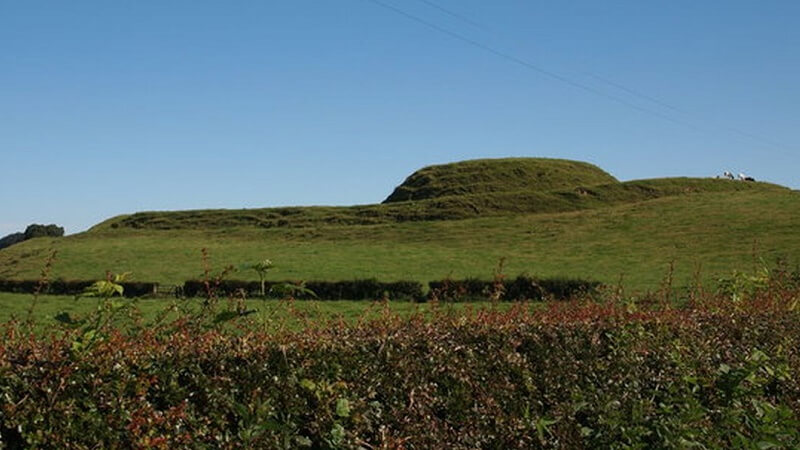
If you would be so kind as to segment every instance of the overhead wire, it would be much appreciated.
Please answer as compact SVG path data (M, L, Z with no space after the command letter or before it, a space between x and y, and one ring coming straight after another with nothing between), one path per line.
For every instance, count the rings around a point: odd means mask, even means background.
M483 30L488 30L485 26L475 21L468 18L463 15L453 11L429 0L418 0L418 1L442 12L464 23Z
M675 118L661 112L632 103L624 99L579 82L508 53L438 25L381 0L365 0L425 26L436 31L519 65L562 83L617 103L638 111L691 129L700 132L709 131L688 121ZM662 100L596 74L581 70L581 74L613 87L630 95L671 111L686 116L691 115L685 111ZM755 142L787 150L785 145L752 133L731 127L723 126L714 127L706 122L705 127L716 128L745 137ZM417 0L465 23L486 30L485 26L430 0Z
M499 50L456 32L449 30L392 5L379 0L365 0L383 8L394 12L429 28L492 54L562 83L617 103L645 114L655 116L667 121L696 130L698 128L691 124L671 117L656 111L637 105L617 96L611 95L587 85L576 81L529 62L511 54Z
M678 107L669 104L655 97L645 94L616 82L591 72L581 71L582 74L620 90L625 92L631 95L668 109L676 112L683 113Z
M630 95L671 110L678 112L682 112L678 108L667 103L652 96L645 94L602 76L588 71L583 70L579 73L625 92ZM463 15L429 0L417 0L427 5L461 21L469 25L477 27L483 30L489 30L485 25L467 18Z
M625 92L631 95L668 109L681 113L680 109L652 96L646 94L594 73L583 70L579 73ZM489 30L485 25L467 18L461 14L440 5L429 0L417 0L420 2L430 6L469 25L475 26L484 30Z

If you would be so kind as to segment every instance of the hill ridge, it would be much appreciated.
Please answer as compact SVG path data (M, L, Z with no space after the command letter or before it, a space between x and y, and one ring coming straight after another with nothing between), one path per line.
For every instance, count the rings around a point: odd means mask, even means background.
M0 251L0 278L35 278L48 254L59 251L52 279L90 279L111 271L132 271L138 280L178 283L197 276L206 264L240 267L268 258L277 262L276 278L301 280L371 278L383 280L427 280L444 277L490 277L501 257L510 276L522 273L545 277L562 276L596 279L606 283L621 283L624 274L625 285L638 290L658 288L669 266L678 261L674 281L684 284L694 279L699 264L704 268L703 280L711 283L735 269L751 267L754 251L768 260L785 255L794 263L800 244L799 194L787 188L766 183L707 178L663 178L620 182L596 168L580 166L581 178L532 178L533 182L516 179L509 183L491 174L465 191L437 190L431 198L365 205L142 212L109 218L85 232L54 240L40 237ZM443 166L449 169L493 162L495 175L499 172L497 161L484 160ZM247 279L255 275L244 269L232 276ZM540 158L532 164L560 165ZM200 249L208 249L209 259L200 258Z
M666 197L721 192L758 191L782 191L786 188L765 183L749 183L725 180L686 178L666 178L662 179L642 180L591 186L580 186L567 190L543 192L519 191L465 195L455 195L423 200L366 205L331 207L326 206L193 210L158 212L141 212L113 217L92 227L88 232L117 231L128 229L149 229L160 230L183 229L215 229L244 227L261 228L304 228L326 226L372 225L394 223L426 221L459 220L470 218L520 214L553 213L602 208L627 203L634 203Z
M551 158L517 158L477 159L445 164L426 166L414 172L382 202L389 203L414 200L422 200L457 195L483 194L495 192L528 191L550 191L560 189L566 189L580 185L591 185L613 183L619 181L598 167L585 162Z
M273 228L302 228L332 226L371 225L406 222L452 220L513 214L550 213L600 208L670 196L728 191L786 189L769 183L679 177L621 182L595 165L584 162L550 158L500 158L470 160L424 167L414 172L381 203L350 206L331 206L287 207L139 212L110 218L92 227L89 232L141 229L167 230L176 229Z

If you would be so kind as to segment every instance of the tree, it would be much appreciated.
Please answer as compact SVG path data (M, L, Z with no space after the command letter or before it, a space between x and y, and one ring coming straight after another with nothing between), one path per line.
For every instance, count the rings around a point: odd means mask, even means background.
M26 229L24 233L25 239L30 239L38 237L60 237L64 235L64 228L60 227L55 224L46 225L36 224L30 224Z
M37 224L30 224L24 232L13 233L0 239L0 249L2 249L29 239L40 237L60 237L64 235L64 228L56 225L56 224L45 225Z
M21 242L25 240L24 233L16 232L18 233L13 233L6 236L0 239L0 249L2 249Z

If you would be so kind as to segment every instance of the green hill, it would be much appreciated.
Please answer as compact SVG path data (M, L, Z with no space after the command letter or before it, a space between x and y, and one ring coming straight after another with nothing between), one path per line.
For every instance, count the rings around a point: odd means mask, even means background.
M634 181L621 183L605 172L587 163L544 158L508 158L493 160L478 160L428 167L415 172L381 204L340 207L293 207L242 209L193 210L168 212L142 212L112 218L93 227L90 232L127 229L177 230L182 229L206 230L244 227L269 228L303 228L336 225L371 225L407 222L452 220L525 213L552 213L598 208L670 196L729 191L780 191L786 188L764 183L747 183L715 179L672 178ZM416 200L400 200L413 196Z
M345 279L374 277L385 280L411 279L423 281L450 276L489 278L499 259L506 258L506 273L591 278L615 285L621 278L626 287L636 290L656 289L674 260L676 284L687 284L699 269L700 277L708 283L734 269L752 269L755 254L770 262L781 256L796 264L800 257L800 193L771 184L709 179L676 178L574 185L574 179L556 181L552 179L545 184L530 183L517 190L476 190L473 185L460 195L441 195L426 199L347 207L279 208L136 213L107 220L87 232L59 239L37 238L0 251L0 278L36 278L51 248L59 252L52 276L67 278L98 278L106 271L132 271L137 280L176 283L199 276L204 271L199 249L208 248L213 267L238 266L270 257L278 266L270 275L272 279ZM240 270L232 277L256 279L256 274ZM590 170L601 179L607 176L597 169Z
M423 200L443 197L504 192L543 192L559 190L568 190L578 186L588 186L618 182L615 178L595 166L583 162L541 158L506 158L504 159L485 159L425 167L415 172L410 176L388 196L384 203L390 203L414 200Z

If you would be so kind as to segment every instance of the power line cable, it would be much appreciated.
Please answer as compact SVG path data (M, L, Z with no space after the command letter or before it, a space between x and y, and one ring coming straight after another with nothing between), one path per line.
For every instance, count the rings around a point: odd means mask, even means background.
M676 112L685 113L678 108L654 97L640 92L609 79L588 71L583 70L579 72L585 76L589 77L625 92L631 95ZM429 0L418 0L466 23L471 25L480 27L482 29L487 30L486 26L466 18L462 15L452 10L437 4Z
M499 50L455 32L447 29L379 0L365 0L421 24L436 31L471 45L499 57L536 72L547 77L600 97L610 100L645 114L651 115L676 124L695 130L700 131L697 127L690 123L676 119L661 113L635 104L621 98L609 94L584 84L572 80L549 70L543 68L510 54Z
M692 116L692 114L680 108L676 107L656 98L634 90L608 79L592 73L583 71L581 73L632 95L641 98L685 116ZM762 136L733 127L718 124L706 123L705 126L720 131L739 135L752 141L771 146L777 149L786 150L787 146Z
M770 139L764 137L747 131L717 123L709 123L705 121L704 126L716 131L730 134L734 134L760 144L769 146L783 151L787 151L787 146ZM680 114L684 116L697 119L697 116L682 109L671 105L654 97L636 91L610 80L588 72L582 72L583 74L640 98L644 99Z
M625 92L631 95L648 101L654 104L658 105L676 112L683 113L680 109L654 97L630 88L604 77L598 75L594 73L585 71L581 71L582 74Z
M428 0L417 0L422 3L423 3L448 15L464 23L472 26L486 31L487 29L485 26L479 23L468 18L463 15L446 8L438 4Z
M643 93L606 78L594 73L583 70L579 72L585 76L589 77L639 98L668 109L678 112L682 112L676 107L654 97ZM432 7L469 25L477 27L488 32L488 27L482 24L467 18L455 11L444 7L429 0L417 0Z
M372 3L419 23L427 27L493 54L563 83L618 103L643 113L657 117L667 121L687 127L695 131L704 132L708 131L689 122L672 117L657 111L634 104L623 99L578 82L531 63L513 55L496 49L480 42L440 26L380 0L366 0ZM613 87L630 95L688 117L692 115L685 111L664 101L601 76L587 71L581 71L582 74ZM782 144L762 136L732 127L722 126L705 123L705 126L739 135L753 141L786 151L788 147ZM469 19L454 11L428 0L417 0L468 24L486 30L485 26Z

